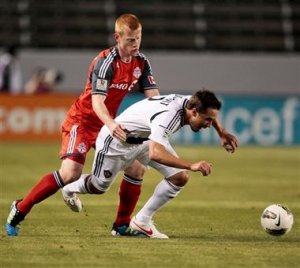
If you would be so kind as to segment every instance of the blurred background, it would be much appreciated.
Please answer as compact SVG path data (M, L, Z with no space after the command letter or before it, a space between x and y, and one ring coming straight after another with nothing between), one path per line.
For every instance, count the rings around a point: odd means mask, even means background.
M139 17L143 25L143 36L141 50L150 60L156 81L162 94L174 93L191 94L196 90L205 87L217 93L223 100L222 120L227 129L237 135L241 144L276 145L300 145L300 0L175 0L171 1L161 0L144 1L134 0L121 1L117 0L0 0L0 48L3 54L12 49L18 62L16 80L17 87L12 90L2 89L0 105L0 140L6 141L21 140L43 141L60 140L59 127L66 111L75 97L83 90L90 61L102 50L115 44L112 37L116 17L123 13L134 13ZM205 131L200 134L194 134L183 130L174 137L174 142L187 144L196 143L216 143L218 139L213 131ZM124 102L122 109L143 96L131 95ZM47 100L40 100L44 94L47 93ZM41 85L36 92L36 85Z

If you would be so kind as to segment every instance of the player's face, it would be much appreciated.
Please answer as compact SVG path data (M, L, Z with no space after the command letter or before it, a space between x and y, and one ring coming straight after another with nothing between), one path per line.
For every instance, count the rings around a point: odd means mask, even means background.
M141 42L142 34L142 28L140 27L136 30L132 30L128 27L126 25L123 29L123 33L121 34L116 33L115 36L116 40L118 44L118 48L121 54L121 56L126 57L135 56L138 54Z
M195 109L194 111L189 123L191 127L191 128L194 132L198 132L200 129L205 128L209 128L211 127L213 122L218 116L219 111L215 109L208 108L205 113L198 113Z

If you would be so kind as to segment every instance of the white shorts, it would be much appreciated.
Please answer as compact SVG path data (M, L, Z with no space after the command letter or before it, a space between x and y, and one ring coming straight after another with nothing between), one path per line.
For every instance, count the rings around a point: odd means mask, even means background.
M119 172L126 169L128 167L136 160L146 166L150 166L158 170L166 179L184 170L163 165L149 159L149 141L146 141L141 144L133 144L123 143L112 137L107 127L104 126L101 130L96 141L96 150L93 165L93 185L99 190L104 192L107 191L116 178ZM173 155L178 156L169 143L169 145L166 149Z

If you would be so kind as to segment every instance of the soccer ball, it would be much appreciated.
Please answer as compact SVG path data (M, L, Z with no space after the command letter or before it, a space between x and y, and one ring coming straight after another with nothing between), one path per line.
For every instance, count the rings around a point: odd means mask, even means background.
M261 224L263 228L268 234L276 236L279 236L289 232L291 230L293 223L293 216L290 210L286 207L282 205L278 204L273 204L269 206L263 211L263 212L261 216Z

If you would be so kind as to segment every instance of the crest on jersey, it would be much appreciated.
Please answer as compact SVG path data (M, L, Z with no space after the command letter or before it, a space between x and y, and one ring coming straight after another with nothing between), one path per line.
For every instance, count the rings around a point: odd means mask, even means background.
M156 83L153 76L148 76L148 80L150 84L156 84Z
M86 151L86 145L84 143L80 143L77 147L78 151L81 153L85 153Z
M104 79L100 79L98 78L96 82L96 89L102 91L106 91L107 87L108 81Z
M141 69L138 67L136 67L133 72L133 76L138 79L141 75Z
M163 136L165 138L169 138L171 136L172 132L170 129L165 128Z
M164 132L163 137L166 138L170 138L170 137L172 133L172 131L164 126L162 125L158 125L164 129Z
M112 175L111 171L107 170L104 170L104 173L103 171L105 178L110 178Z

